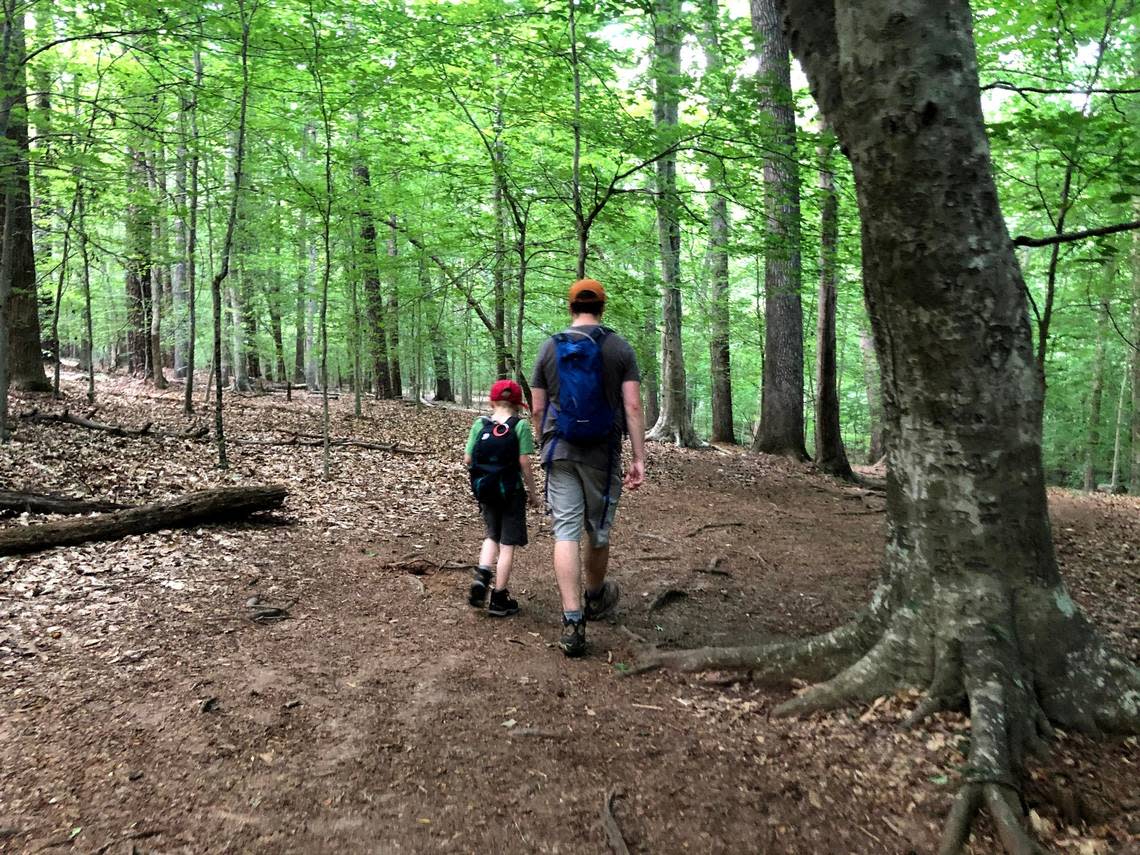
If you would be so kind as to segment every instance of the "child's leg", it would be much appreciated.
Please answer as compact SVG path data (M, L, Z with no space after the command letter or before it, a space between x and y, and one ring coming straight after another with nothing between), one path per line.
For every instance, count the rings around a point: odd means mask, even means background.
M499 544L493 539L487 536L482 544L478 565L481 567L490 568L494 566L499 549Z
M506 589L509 585L509 579L513 565L513 555L515 550L514 546L504 545L499 548L499 554L496 568L495 589L500 590Z

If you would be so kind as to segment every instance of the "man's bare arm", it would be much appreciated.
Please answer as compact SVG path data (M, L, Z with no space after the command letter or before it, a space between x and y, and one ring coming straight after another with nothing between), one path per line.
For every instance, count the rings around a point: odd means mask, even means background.
M546 389L542 388L532 387L531 391L532 397L531 413L532 415L532 424L536 434L536 440L540 445L544 418L547 405L547 398Z
M627 430L630 436L633 458L631 466L624 479L624 486L628 489L637 490L645 480L645 425L640 392L641 385L639 381L630 380L622 383L622 398Z

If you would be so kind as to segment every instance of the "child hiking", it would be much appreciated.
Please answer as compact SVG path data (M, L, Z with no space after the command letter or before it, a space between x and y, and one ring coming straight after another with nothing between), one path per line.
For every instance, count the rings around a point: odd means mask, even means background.
M530 423L521 416L522 389L512 380L499 380L493 385L490 396L491 415L479 417L472 426L466 446L464 460L469 469L472 491L479 503L485 526L485 536L468 598L470 605L479 609L487 604L488 588L494 576L494 585L487 610L489 615L501 618L519 612L518 602L511 597L508 588L515 548L527 545L526 503L539 507L531 463L534 446Z

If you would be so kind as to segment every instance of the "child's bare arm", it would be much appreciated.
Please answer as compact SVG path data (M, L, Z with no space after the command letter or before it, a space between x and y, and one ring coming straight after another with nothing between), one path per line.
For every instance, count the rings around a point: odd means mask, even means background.
M519 463L527 493L529 502L532 507L539 507L539 502L531 459L531 455L520 455L519 459Z
M470 468L472 461L472 455L468 453L464 453L464 464Z

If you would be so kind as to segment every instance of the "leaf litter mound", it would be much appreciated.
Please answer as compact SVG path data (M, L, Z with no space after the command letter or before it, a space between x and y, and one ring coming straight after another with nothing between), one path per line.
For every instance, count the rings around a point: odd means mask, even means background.
M510 852L602 851L619 837L633 852L931 852L965 763L970 730L963 716L942 714L914 731L900 726L918 698L913 693L798 722L767 718L786 693L757 689L741 674L622 676L638 644L697 646L801 635L835 626L860 605L870 589L883 541L883 495L873 485L853 488L794 463L730 450L685 451L652 446L648 488L623 500L612 565L624 594L615 621L590 625L591 656L569 663L554 647L558 611L548 523L537 513L511 586L524 611L507 622L472 613L463 596L481 530L466 484L460 453L472 412L369 400L358 419L347 396L332 402L332 435L426 454L345 445L332 449L333 480L321 479L321 448L295 441L319 434L320 397L308 393L226 398L231 470L216 470L210 441L178 435L211 421L183 416L178 385L162 395L133 380L102 382L95 412L85 405L81 383L66 382L64 403L37 396L16 400L13 411L80 412L103 423L152 428L142 436L117 436L72 425L17 419L16 440L0 450L0 485L132 505L212 486L282 484L290 493L279 518L160 532L0 561L0 851L35 851L49 846L78 851L468 851L489 846ZM1062 734L1034 770L1026 797L1037 836L1059 852L1132 852L1140 843L1137 739L1093 742ZM1140 658L1140 510L1136 498L1056 492L1050 495L1059 557L1075 598L1134 660ZM998 851L985 825L970 844L976 853ZM33 525L48 518L21 515L0 525Z

